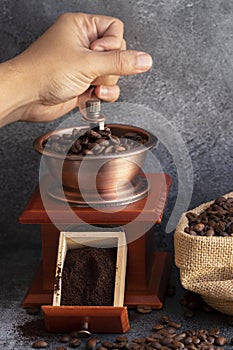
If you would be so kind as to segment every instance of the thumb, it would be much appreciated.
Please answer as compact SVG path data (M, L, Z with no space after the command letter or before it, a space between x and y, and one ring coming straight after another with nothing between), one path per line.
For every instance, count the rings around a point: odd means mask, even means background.
M91 51L91 58L93 66L95 69L96 76L111 75L128 75L140 73L144 72L150 69L153 63L152 58L150 55L144 52L141 52L129 50L115 50L111 51L107 51L103 52Z

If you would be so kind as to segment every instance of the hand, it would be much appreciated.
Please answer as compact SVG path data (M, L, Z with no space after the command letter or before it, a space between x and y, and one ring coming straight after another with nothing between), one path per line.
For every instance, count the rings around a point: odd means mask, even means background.
M27 101L20 106L19 102L16 108L11 114L11 119L16 120L44 122L52 120L63 115L77 106L79 102L79 96L84 93L92 85L96 85L95 95L105 101L115 101L119 96L120 91L117 83L120 75L129 75L144 72L151 68L152 62L151 56L147 53L126 50L126 44L123 38L123 23L119 20L111 17L74 13L62 15L43 35L21 54L9 62L10 71L19 72L18 86L20 82L23 89L23 95L27 94Z

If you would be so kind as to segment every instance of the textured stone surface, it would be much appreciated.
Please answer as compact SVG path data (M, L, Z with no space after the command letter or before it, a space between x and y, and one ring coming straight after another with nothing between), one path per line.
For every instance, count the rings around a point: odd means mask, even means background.
M121 90L121 101L142 104L162 114L170 125L177 130L185 143L191 158L194 174L194 188L190 208L232 190L233 154L233 130L232 126L233 98L233 2L229 0L202 1L198 0L145 0L117 0L113 1L107 0L51 0L35 1L1 0L0 23L0 61L6 60L19 53L48 28L59 14L66 11L77 11L104 14L119 17L125 22L125 35L129 48L147 51L152 54L154 61L153 69L149 73L138 76L126 77L120 80ZM26 227L18 224L17 220L38 180L39 157L32 149L33 140L39 135L60 125L58 121L44 125L27 124L23 123L10 125L1 129L0 157L1 209L0 220L1 256L6 267L11 256L7 252L6 248L11 246L16 258L20 261L21 251L25 252L29 249L35 249L34 253L25 258L24 278L22 283L24 290L32 273L26 267L34 257L39 257L39 231L37 227ZM16 291L4 301L12 285L8 280L9 276L4 277L6 281L1 287L3 310L1 314L12 323L14 316L8 305L19 305L19 300L24 292L20 291L21 279L17 274L19 264L12 263L10 271L13 285L16 274ZM155 152L164 170L173 176L174 181L165 217L166 223L174 205L178 187L185 183L179 181L173 156L167 151L166 146L160 143ZM142 116L137 114L136 110L131 120L132 124L141 125ZM156 135L156 112L152 130ZM16 319L21 319L21 312L16 311ZM183 173L190 171L184 167ZM21 348L12 345L12 349ZM0 339L4 341L4 334ZM138 320L135 325L141 324Z

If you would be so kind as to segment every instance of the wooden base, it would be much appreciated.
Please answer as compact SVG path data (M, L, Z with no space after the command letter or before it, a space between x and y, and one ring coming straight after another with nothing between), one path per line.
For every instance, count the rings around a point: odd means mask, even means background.
M125 306L132 308L140 304L146 305L150 305L154 309L158 309L162 308L165 296L166 289L170 273L171 263L172 258L170 253L164 252L158 252L154 254L154 261L150 278L148 286L142 289L138 290L132 289L126 289L124 302ZM24 308L35 306L52 305L53 295L53 290L47 290L43 288L43 275L42 262L36 274L31 286L28 291L24 299L22 304Z
M96 307L91 306L87 307L83 306L43 306L42 309L44 313L44 317L46 329L50 332L70 332L84 329L83 328L83 325L86 321L88 324L88 330L92 333L124 333L130 330L130 326L129 324L127 308L123 307L115 307L101 306L103 307L95 306Z
M47 328L56 327L56 321L59 328L61 324L65 325L64 317L75 316L78 320L82 315L81 309L77 307L67 310L60 306L55 309L52 305L54 280L56 267L58 243L61 231L66 231L67 225L82 223L101 225L112 225L123 226L125 231L128 249L125 293L124 298L124 304L129 307L135 307L140 304L149 305L155 309L160 309L163 305L167 285L170 272L171 256L168 252L160 252L154 253L154 234L153 225L161 222L172 178L165 174L147 174L151 187L147 197L114 211L113 208L107 208L104 212L88 207L72 207L68 210L64 203L46 197L46 203L49 208L45 210L39 188L34 191L32 197L20 218L20 222L24 224L40 224L42 237L42 263L23 302L23 307L49 305L43 309L48 321ZM106 319L115 313L115 318L109 331L127 331L126 316L127 311L124 307L115 311L115 307L109 307L110 311ZM44 184L41 188L47 196L46 190L51 182L51 178L46 178ZM56 319L54 324L50 323L50 319ZM65 312L62 317L62 308Z
M169 278L170 274L172 258L171 254L166 252L158 252L154 253L152 266L150 279L147 287L143 289L138 290L134 290L126 289L125 295L124 304L130 308L133 308L140 304L144 305L148 305L155 309L162 309L164 301Z

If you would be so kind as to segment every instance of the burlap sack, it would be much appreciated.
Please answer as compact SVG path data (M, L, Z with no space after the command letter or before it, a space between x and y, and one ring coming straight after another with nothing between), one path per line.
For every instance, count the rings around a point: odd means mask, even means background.
M233 315L233 237L212 237L192 236L184 232L184 228L189 225L185 212L181 217L175 232L174 238L175 250L175 261L176 265L180 270L180 279L183 286L188 290L192 291L201 295L205 302L217 310L228 315ZM199 214L213 203L213 200L190 211ZM233 197L233 192L224 195L224 197Z

